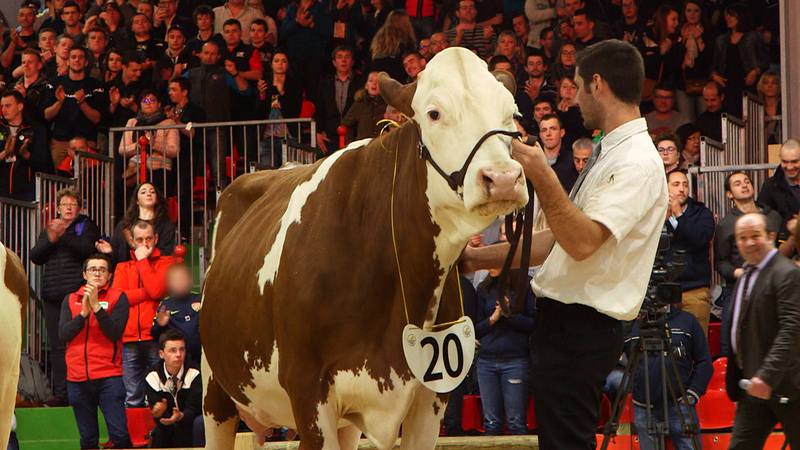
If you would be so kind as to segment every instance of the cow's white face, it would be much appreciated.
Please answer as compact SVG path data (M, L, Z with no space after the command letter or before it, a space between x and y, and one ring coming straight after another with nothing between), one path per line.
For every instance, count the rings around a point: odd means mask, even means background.
M419 124L423 141L429 150L433 160L449 175L461 169L476 144L487 132L494 130L517 131L513 119L517 109L513 96L487 69L487 64L467 49L454 47L437 54L420 74L411 106L414 113L414 120ZM489 216L506 214L527 204L528 196L521 165L510 157L510 136L494 135L483 143L466 171L463 190L463 206L468 212ZM441 176L429 168L429 189L438 199L454 202L459 200Z

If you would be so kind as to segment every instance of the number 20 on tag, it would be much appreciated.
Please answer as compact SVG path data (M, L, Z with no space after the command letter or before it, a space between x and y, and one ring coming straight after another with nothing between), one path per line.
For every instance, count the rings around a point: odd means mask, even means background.
M403 347L405 358L413 375L427 388L435 392L442 393L450 392L459 385L469 371L474 358L475 348L475 335L473 321L465 315L448 328L440 331L427 331L410 324L403 329Z

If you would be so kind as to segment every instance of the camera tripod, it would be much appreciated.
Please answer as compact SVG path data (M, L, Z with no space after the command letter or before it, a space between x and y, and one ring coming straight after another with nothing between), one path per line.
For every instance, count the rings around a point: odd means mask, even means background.
M640 328L640 340L633 350L624 371L620 388L612 405L611 416L603 431L604 439L600 450L607 450L611 438L616 436L625 401L633 389L633 378L643 360L647 418L647 435L654 436L655 450L665 450L665 438L669 433L668 420L669 400L674 404L684 434L690 436L694 450L700 450L699 428L687 403L688 419L680 408L679 398L686 400L688 396L682 381L671 341L671 336L666 313L657 312L658 317L655 321L648 320L648 314L644 314L638 319ZM659 357L660 364L663 404L663 421L653 421L650 387L650 378L649 357ZM677 391L669 376L666 358L670 359L672 371L677 383ZM641 434L644 430L636 430Z

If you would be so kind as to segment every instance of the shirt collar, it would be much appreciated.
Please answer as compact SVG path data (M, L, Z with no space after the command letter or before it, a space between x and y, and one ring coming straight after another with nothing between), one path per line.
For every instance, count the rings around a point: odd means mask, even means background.
M761 272L764 268L778 252L778 249L774 249L768 253L755 267L756 272ZM749 264L745 264L744 268L750 267L750 265Z
M177 380L181 380L183 378L184 368L185 370L185 365L186 364L182 365L178 373L175 377ZM165 374L165 379L169 380L172 376L167 370L166 365L165 363L163 366L164 376Z
M643 132L647 132L647 121L641 117L624 124L611 131L608 135L604 136L600 142L601 146L600 157L604 156L609 151L620 144L625 140L638 133Z

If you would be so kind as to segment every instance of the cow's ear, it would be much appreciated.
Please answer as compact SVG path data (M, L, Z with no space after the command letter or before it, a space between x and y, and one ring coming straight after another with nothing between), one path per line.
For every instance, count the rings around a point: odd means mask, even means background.
M378 78L381 95L388 104L394 107L399 111L409 117L414 117L414 112L411 105L416 89L417 83L416 81L407 85L403 85L389 76L386 72L381 72Z

